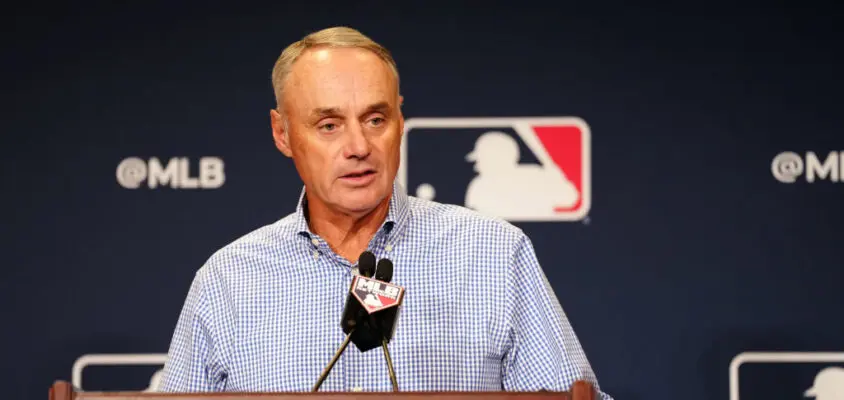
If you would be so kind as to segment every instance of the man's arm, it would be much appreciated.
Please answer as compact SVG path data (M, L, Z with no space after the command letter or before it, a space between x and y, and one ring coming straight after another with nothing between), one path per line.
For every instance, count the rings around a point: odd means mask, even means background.
M220 286L218 281L212 281L211 270L202 267L197 273L192 283L173 335L159 390L163 392L204 392L225 390L226 363L223 363L225 342L219 334L222 331L220 313L215 310L213 295L219 295Z
M512 313L509 320L512 343L512 347L505 357L503 367L503 382L504 390L513 391L535 391L539 390L560 391L568 391L576 380L585 380L590 382L598 391L602 399L611 400L610 396L600 391L597 380L577 337L566 316L537 259L531 241L523 235L514 252L509 295Z

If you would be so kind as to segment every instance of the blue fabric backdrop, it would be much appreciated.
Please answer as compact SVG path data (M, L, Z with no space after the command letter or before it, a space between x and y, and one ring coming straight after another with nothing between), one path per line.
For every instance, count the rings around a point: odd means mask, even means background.
M605 389L620 400L673 399L705 400L730 398L730 363L742 352L774 352L774 357L740 358L735 362L740 399L801 398L822 368L844 364L844 267L841 256L844 188L844 120L840 21L833 9L740 8L637 9L631 6L603 5L587 10L574 4L395 5L374 2L293 4L256 7L142 2L132 6L104 5L89 9L68 5L9 10L5 37L2 154L3 187L2 348L0 383L11 399L42 399L54 379L70 379L74 362L85 354L157 354L165 351L193 274L211 253L242 234L293 212L301 184L290 161L273 148L268 111L274 105L269 71L283 47L311 31L334 25L354 26L392 50L401 71L406 118L575 117L589 127L590 207L582 219L514 222L531 236L543 266ZM474 173L465 159L480 131L419 129L407 132L409 192L429 182L437 200L460 203ZM89 366L82 371L85 389L145 389L158 366ZM122 181L133 181L154 156L170 181L160 187L128 189L119 184L117 166L132 156L146 161L123 171ZM514 131L507 131L519 144L524 164L540 160ZM800 157L772 165L777 155L788 150ZM218 157L206 162L204 181L198 171L202 157ZM785 359L780 352L802 352ZM807 182L809 172L822 178Z

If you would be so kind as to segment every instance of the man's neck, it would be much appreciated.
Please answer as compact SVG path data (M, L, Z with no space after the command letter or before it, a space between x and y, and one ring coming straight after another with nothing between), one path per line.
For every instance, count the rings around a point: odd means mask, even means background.
M389 210L390 195L377 206L366 214L350 215L332 210L320 202L308 201L308 223L311 231L323 238L336 253L353 263L355 263L362 252L367 249L369 243L385 220Z

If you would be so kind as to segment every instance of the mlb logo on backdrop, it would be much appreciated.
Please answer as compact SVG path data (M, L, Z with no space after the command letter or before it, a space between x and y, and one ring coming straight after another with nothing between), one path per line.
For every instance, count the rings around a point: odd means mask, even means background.
M844 400L844 352L795 352L773 351L771 352L743 352L734 357L729 367L730 400L765 400L777 398L791 399Z
M582 220L587 216L591 205L591 135L589 127L582 119L574 117L517 117L513 118L415 118L406 120L399 172L399 181L411 195L440 202L460 205L513 222L553 222Z
M135 354L86 354L78 358L73 364L71 373L72 379L71 383L77 389L87 391L104 391L102 390L157 392L159 387L164 365L167 360L167 353L139 353ZM85 382L83 386L83 378L86 374Z

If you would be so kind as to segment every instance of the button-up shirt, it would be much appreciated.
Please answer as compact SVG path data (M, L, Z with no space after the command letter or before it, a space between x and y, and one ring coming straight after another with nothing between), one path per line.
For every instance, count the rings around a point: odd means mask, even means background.
M392 282L406 289L394 334L388 346L400 391L568 391L575 380L587 380L598 388L596 377L573 330L541 268L529 238L513 224L455 205L443 204L408 196L400 185L394 184L386 219L367 247L378 258L389 258L395 267ZM340 320L357 264L337 255L321 237L310 230L306 219L307 207L303 189L295 213L246 234L214 253L195 275L175 329L159 390L169 392L239 391L258 392L309 392L345 337ZM338 360L320 391L390 391L391 383L381 347L363 353L351 344ZM612 398L601 392L602 399Z

